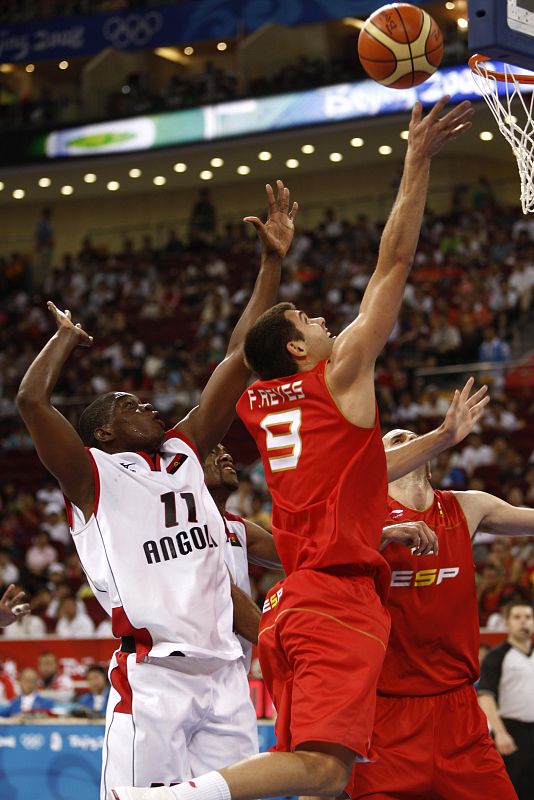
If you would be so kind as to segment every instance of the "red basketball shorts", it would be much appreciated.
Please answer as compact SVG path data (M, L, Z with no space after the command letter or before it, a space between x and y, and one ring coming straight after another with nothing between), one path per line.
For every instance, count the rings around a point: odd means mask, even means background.
M486 800L493 798L500 800L517 800L517 796L504 767L504 763L488 733L486 718L478 704L474 687L468 686L446 694L428 697L378 697L372 744L379 758L375 764L354 764L351 783L347 789L352 798L371 800Z
M366 577L340 577L319 571L304 570L296 572L277 584L268 592L260 625L258 652L265 682L277 711L275 730L277 741L275 750L292 751L310 740L342 744L364 758L368 758L375 710L377 682L384 658L390 628L389 615L376 593L373 579Z

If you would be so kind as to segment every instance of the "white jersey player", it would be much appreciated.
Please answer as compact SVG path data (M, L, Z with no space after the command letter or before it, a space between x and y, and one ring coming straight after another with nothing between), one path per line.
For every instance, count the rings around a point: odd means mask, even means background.
M243 360L243 339L251 323L276 300L282 258L292 241L295 204L289 213L289 193L279 181L278 201L267 187L271 215L265 225L252 217L262 242L262 265L252 297L230 339L227 356L211 377L196 408L167 434L156 410L130 393L110 392L97 399L81 414L79 434L51 403L51 395L65 361L78 345L90 346L93 339L50 302L58 330L30 366L22 382L16 402L44 465L55 475L68 502L72 534L82 562L98 599L111 615L114 634L122 637L121 649L115 653L110 666L111 691L107 713L101 792L102 799L114 784L167 784L183 781L208 768L215 769L256 751L256 744L242 728L242 714L249 701L241 648L233 632L225 527L204 485L201 461L224 434L233 416L235 403L246 384L248 373Z

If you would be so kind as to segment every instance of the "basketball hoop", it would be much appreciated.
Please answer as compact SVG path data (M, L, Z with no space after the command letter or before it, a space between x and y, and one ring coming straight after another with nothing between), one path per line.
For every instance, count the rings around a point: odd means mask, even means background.
M503 72L492 71L484 62L491 60L487 56L475 54L468 61L475 81L496 120L501 133L510 145L517 160L521 183L521 201L523 214L534 212L534 91L531 91L529 100L523 88L526 84L534 88L534 74L515 73L510 65L503 63ZM499 92L499 84L504 84L505 89L501 96Z

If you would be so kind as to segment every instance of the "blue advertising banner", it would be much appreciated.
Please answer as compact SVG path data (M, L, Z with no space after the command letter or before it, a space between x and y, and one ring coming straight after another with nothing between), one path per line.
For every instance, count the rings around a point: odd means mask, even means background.
M444 95L450 95L452 104L467 99L473 100L482 99L481 92L474 82L469 66L440 69L421 85L401 91L389 88L370 80L342 84L263 98L253 98L188 110L176 111L80 126L51 132L34 139L26 156L43 158L74 157L132 152L261 133L301 126L308 126L359 119L409 111L418 99L427 108ZM499 84L499 92L506 92L505 84ZM532 87L525 86L524 93L532 92Z
M100 724L57 724L37 725L0 725L0 797L12 800L99 800L101 752L105 728ZM265 751L274 744L273 724L259 722L258 727L261 751Z
M44 19L25 23L0 23L0 62L8 63L70 58L95 54L108 47L127 51L186 43L201 40L229 37L250 32L269 22L289 26L351 16L363 16L383 4L379 0L191 0L175 5L158 6L138 11L128 11L87 16Z

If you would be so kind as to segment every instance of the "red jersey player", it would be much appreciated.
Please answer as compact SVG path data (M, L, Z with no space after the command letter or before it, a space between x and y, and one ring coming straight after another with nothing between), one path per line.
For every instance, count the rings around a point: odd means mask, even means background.
M281 304L264 313L250 330L245 343L246 361L261 378L241 396L237 409L260 449L273 504L273 533L287 579L268 594L260 628L259 653L263 674L278 712L276 732L278 752L261 755L171 788L147 790L144 794L127 788L115 790L117 800L195 797L199 800L239 800L295 794L336 796L344 789L355 757L368 758L374 713L376 684L386 651L390 618L382 603L389 584L389 567L378 551L386 506L386 465L374 395L374 364L395 323L416 249L426 197L431 160L448 140L470 128L471 104L463 103L441 117L448 98L441 99L424 119L418 102L412 113L404 171L396 200L382 236L377 265L366 290L358 318L335 339L328 332L323 318L310 319L291 304Z
M397 525L417 521L424 521L438 536L439 555L416 556L402 544L402 531L395 530L396 543L390 543L386 529L381 548L391 568L391 585L387 606L391 616L391 635L379 683L373 743L380 759L373 765L354 765L351 795L355 798L381 800L432 798L436 800L485 800L491 796L503 800L515 800L516 795L502 761L488 732L486 717L479 707L473 685L478 677L479 625L471 540L478 528L500 535L532 535L534 531L534 510L515 507L485 492L471 491L456 492L433 490L428 466L423 466L389 485L387 524ZM417 437L411 431L395 430L383 437L386 452Z

